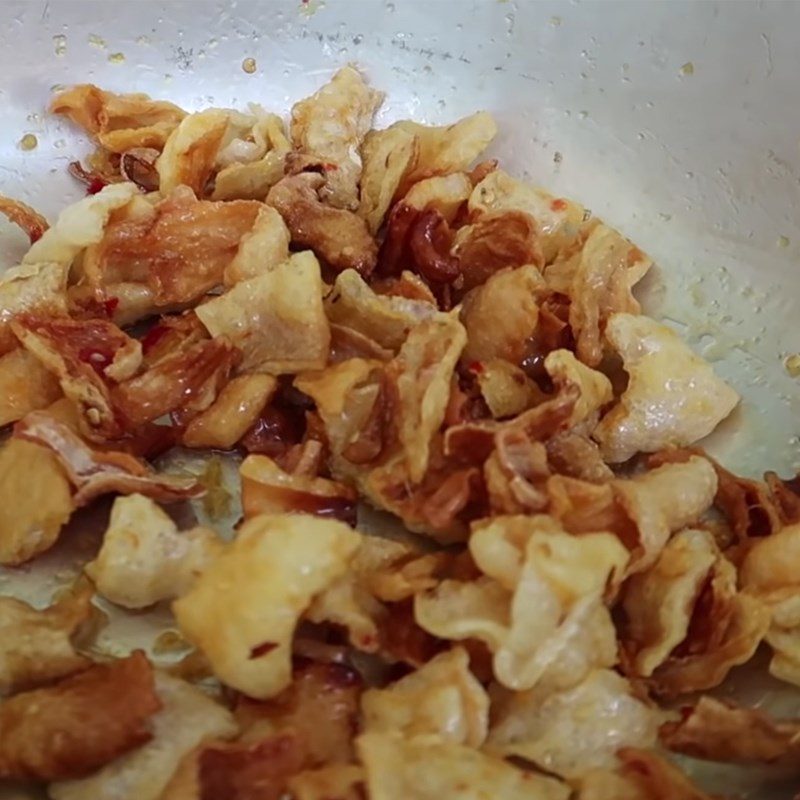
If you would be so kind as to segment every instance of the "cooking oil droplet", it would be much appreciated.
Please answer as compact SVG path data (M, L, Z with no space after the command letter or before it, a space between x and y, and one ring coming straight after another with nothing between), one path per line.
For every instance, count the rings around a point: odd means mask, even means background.
M29 133L24 135L21 139L19 143L19 147L24 151L32 151L37 147L38 143L37 137L34 135Z
M557 16L552 16L549 21L549 24L553 27L558 27L562 24L562 20L561 17Z
M55 54L58 56L62 56L66 53L67 45L67 37L62 34L57 34L52 37L54 45Z
M694 73L694 66L692 62L687 62L682 65L679 71L681 76L692 76Z
M582 110L580 110L578 115L580 119L585 119L589 116L588 111Z
M256 72L257 68L257 64L255 59L251 57L243 59L242 66L242 70L248 74L252 74Z
M111 63L115 64L119 64L123 63L126 59L124 54L120 52L109 55L108 60Z
M800 376L800 354L795 353L786 357L784 364L786 371L791 377L795 378Z
M106 49L106 44L105 40L101 37L95 34L89 34L88 39L89 45L102 49Z
M783 235L779 237L777 244L781 248L786 248L790 245L790 241L789 237Z

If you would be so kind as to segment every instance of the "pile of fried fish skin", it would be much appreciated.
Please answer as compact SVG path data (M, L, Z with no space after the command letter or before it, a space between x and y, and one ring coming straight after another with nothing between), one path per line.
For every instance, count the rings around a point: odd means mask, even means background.
M53 800L440 800L445 797L547 800L700 800L708 797L671 761L670 752L726 763L800 763L800 724L705 695L762 647L776 679L800 685L800 483L768 473L762 482L735 476L695 446L737 407L739 396L668 327L644 315L631 290L652 265L646 254L579 204L514 178L483 155L497 131L486 111L438 128L404 120L378 131L372 123L384 96L348 65L284 119L253 104L245 112L213 108L190 114L169 102L82 85L57 93L50 108L92 137L96 150L69 169L88 191L51 224L26 204L2 197L0 210L32 240L24 259L0 277L0 424L10 432L0 448L0 565L25 566L70 534L88 507L110 509L102 542L78 581L40 609L9 596L0 597L0 781L44 783ZM172 661L139 650L111 656L97 645L99 601L136 613L160 604L174 615L174 637L189 654ZM197 452L236 463L243 513L231 538L209 525L169 512L222 491L207 476L165 465L164 454ZM363 505L393 516L413 535L389 538L362 534L355 523Z

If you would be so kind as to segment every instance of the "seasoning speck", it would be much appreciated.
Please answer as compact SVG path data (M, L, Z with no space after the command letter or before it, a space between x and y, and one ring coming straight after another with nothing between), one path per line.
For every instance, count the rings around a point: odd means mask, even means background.
M108 60L110 63L117 64L123 63L126 59L124 54L120 52L109 55Z
M789 237L783 235L779 237L777 244L781 248L786 248L790 245L790 241Z
M156 639L153 645L152 651L156 655L176 654L186 650L189 646L187 641L181 635L178 631L172 630L164 630Z
M257 68L257 64L255 59L251 57L243 59L242 66L242 70L248 74L252 74L256 72Z
M556 151L553 156L553 160L555 164L559 164L563 161L563 156L561 152L557 151Z
M38 145L38 141L36 136L32 134L28 133L23 136L20 141L19 144L20 149L24 151L31 151L35 149Z
M52 39L54 44L54 51L57 56L61 56L66 53L67 45L67 38L64 34L53 35Z
M694 66L692 62L687 62L682 65L679 71L681 76L690 76L694 74Z
M98 35L94 34L89 34L88 39L89 44L95 47L102 49L106 49L106 43L104 39Z
M793 378L800 377L800 354L795 353L786 357L784 364L787 373Z

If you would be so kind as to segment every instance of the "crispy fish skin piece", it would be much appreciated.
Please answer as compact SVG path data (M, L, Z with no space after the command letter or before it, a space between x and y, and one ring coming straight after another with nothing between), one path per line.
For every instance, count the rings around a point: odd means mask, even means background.
M411 133L395 127L380 131L370 131L365 138L362 148L363 168L361 179L360 198L358 213L366 222L370 232L374 236L379 230L406 171L417 156L418 148L418 139Z
M237 699L234 715L241 728L241 735L234 741L207 740L185 757L159 800L196 800L200 798L234 800L276 800L285 793L287 781L303 770L331 765L345 767L354 759L352 735L358 724L358 702L362 687L361 677L345 664L312 662L298 664L294 671L292 684L278 696L266 701L257 701L243 696Z
M175 522L150 499L138 494L116 497L100 551L94 559L83 568L103 597L120 606L133 609L145 608L163 600L175 598L187 591L193 582L223 549L223 542L212 530L199 527L179 532Z
M362 172L361 145L371 127L374 115L384 97L383 93L370 89L357 69L348 65L339 70L330 81L313 95L295 104L292 109L290 134L294 145L301 153L318 158L332 165L323 197L332 207L354 210L358 207L358 184Z
M275 393L277 386L277 378L263 374L245 374L233 378L221 391L212 405L191 420L181 437L182 445L189 447L228 450L240 440L256 421L264 408Z
M597 366L603 358L603 332L610 317L615 313L639 314L642 309L632 293L632 287L647 273L653 262L630 242L613 229L598 223L588 236L579 255L575 256L576 264L569 291L571 302L569 314L569 322L576 339L576 351L579 358L590 366Z
M14 597L0 597L0 640L3 644L0 654L0 694L27 689L62 678L89 666L91 661L76 652L73 639L80 626L90 618L92 590L86 586L81 591L67 596L41 611Z
M618 402L600 421L592 435L600 445L604 459L611 464L625 462L637 452L654 452L669 446L681 447L692 444L709 434L731 413L740 400L738 393L714 373L712 366L695 354L688 345L666 326L648 317L626 313L618 313L611 316L606 327L606 336L613 347L622 357L630 382Z
M771 763L793 756L796 760L800 755L800 720L775 720L761 710L744 708L704 695L690 708L684 711L680 721L664 723L660 731L661 740L670 750L697 758L728 763Z
M67 308L66 288L68 268L65 264L47 262L38 264L25 264L6 270L0 277L0 354L5 354L15 349L20 344L12 329L13 322L18 315L32 311L51 314L55 316L66 314Z
M399 436L404 452L410 480L417 484L423 479L429 463L431 440L444 421L450 390L450 381L457 362L467 342L467 334L464 327L454 315L439 314L421 322L413 328L388 369L395 384L399 400Z
M97 771L84 778L53 783L48 788L48 794L55 800L135 800L179 800L163 793L181 759L204 740L230 738L238 732L238 727L229 711L195 686L162 672L155 672L155 687L163 706L152 718L152 738L144 744L115 759ZM180 800L196 800L196 795L179 795Z
M85 197L62 210L56 221L31 247L23 258L23 264L33 265L47 263L54 263L69 266L75 257L86 248L100 241L112 215L126 207L139 192L138 187L131 182L108 185L96 194Z
M155 691L152 667L142 652L138 651L127 658L106 664L97 664L49 687L19 694L0 705L0 778L26 780L53 781L86 775L151 738L150 720L162 705Z
M19 315L10 325L22 346L57 377L63 393L80 409L83 433L93 438L117 438L123 434L124 422L111 396L111 381L129 377L137 371L142 361L141 344L109 321L97 319L84 321L74 320L67 317L50 317L40 313Z
M479 748L486 738L489 714L489 697L469 668L469 658L464 648L455 648L436 656L416 671L383 689L370 689L362 698L363 728L365 732L401 732L405 735L434 734L441 736L443 740Z
M611 665L614 660L614 630L602 598L607 585L624 572L629 553L613 534L602 532L576 537L565 532L554 519L546 516L494 516L490 521L474 524L469 544L470 553L484 575L472 581L444 579L432 591L416 594L414 604L415 619L422 628L440 638L453 640L480 639L492 653L493 672L499 684L515 691L530 690L540 683L551 681L566 671L590 633L599 629L612 644ZM587 655L578 671L584 673L598 655L606 659L608 644L598 642L594 652ZM535 606L538 612L533 616L529 610Z
M13 438L0 447L0 564L16 566L27 561L52 547L76 506L71 494L70 484L56 456L47 447Z
M538 238L538 225L530 214L515 209L483 214L477 222L459 229L454 240L452 252L459 260L466 290L482 284L493 274L503 269L531 265L541 269L544 264L544 258Z
M292 255L289 260L258 276L238 283L227 292L199 306L196 310L197 316L216 341L229 341L242 352L241 371L265 373L276 375L323 368L327 362L330 344L329 324L324 312L322 294L324 289L319 264L312 251L304 251Z
M268 114L254 128L259 130L259 136L263 136L263 143L266 149L262 158L245 163L231 163L221 169L215 177L212 200L231 200L236 199L263 200L271 187L281 180L285 174L285 160L291 149L291 144L286 136L281 118L274 114Z
M686 637L699 595L717 559L722 557L708 531L687 529L673 536L661 552L656 562L647 570L632 576L623 589L622 606L626 613L626 627L620 637L636 674L643 677L650 677L655 670Z
M230 288L240 281L259 276L285 262L289 257L290 233L278 211L270 206L264 205L259 211L252 230L242 237L235 257L224 269L224 282L226 287Z
M242 484L242 500L243 512L246 519L263 513L292 513L313 514L320 517L338 519L354 525L356 517L357 493L349 486L329 479L286 472L267 456L254 454L249 456L241 463L240 472Z
M171 132L185 116L185 112L174 104L163 101L155 101L145 94L117 94L103 90L91 84L81 84L61 92L52 99L50 106L50 111L67 117L97 139L103 147L113 152L121 153L133 147L145 147L162 148Z
M167 195L180 185L189 186L197 195L202 196L209 178L214 168L221 142L228 126L228 113L218 109L209 109L184 117L168 138L156 166L160 180L159 189L163 195Z
M25 349L20 347L0 356L0 427L16 421L29 412L45 408L58 399L62 394L56 377Z
M539 187L516 180L503 170L490 171L476 186L469 200L470 215L480 220L484 215L499 212L518 211L528 214L536 221L538 229L537 239L546 263L551 263L561 249L572 243L577 236L586 210L578 203L554 196Z
M224 338L210 340L206 339L177 350L152 363L147 370L116 386L111 395L128 427L134 428L152 421L165 414L179 412L184 419L205 411L212 405L227 382L230 374L241 357L235 346Z
M624 747L618 753L619 767L614 771L599 769L588 772L578 783L576 800L720 800L718 795L710 796L694 786L686 775L673 764L652 750Z
M276 695L291 683L291 646L296 625L314 597L347 571L349 562L358 547L360 535L340 522L296 515L258 515L245 522L231 545L198 579L190 591L172 604L181 632L208 657L215 675L226 684L252 697L265 699Z
M526 344L536 330L540 314L537 294L545 285L536 266L528 265L515 270L503 270L495 273L482 285L474 289L467 294L460 309L461 320L468 334L468 340L464 352L464 360L483 362L499 357L518 366L526 354ZM498 315L498 309L503 309L503 313Z
M398 121L386 131L402 130L416 138L416 149L414 157L405 171L394 198L395 202L403 197L415 183L432 176L466 171L493 140L497 132L497 125L489 112L479 111L450 125L440 126L427 126L408 120Z
M376 266L378 248L363 219L350 211L325 205L319 198L327 180L319 173L307 172L288 176L271 188L265 202L276 209L282 216L291 234L292 242L299 247L311 249L337 272L352 268L367 277Z
M163 502L174 502L188 499L202 494L203 489L195 479L153 472L144 462L126 453L115 451L95 451L66 425L44 412L32 412L17 424L14 437L48 448L57 458L76 490L73 501L76 507L87 504L97 496L110 492L130 493L138 492Z
M404 297L377 294L355 270L346 270L338 275L332 290L325 298L325 311L330 322L345 326L366 336L381 346L395 352L400 348L412 329L424 320L434 316L437 312L437 306L424 300L409 299Z
M577 685L561 691L544 686L523 693L507 693L493 698L493 722L486 745L487 750L497 755L521 757L547 771L571 780L577 779L593 768L613 768L617 762L616 753L621 747L634 745L648 747L656 745L659 724L664 720L664 714L636 697L633 687L627 680L611 669L594 669Z
M180 186L155 206L148 206L135 215L112 220L97 243L84 254L84 266L89 282L94 286L102 286L123 281L144 283L151 289L156 307L195 302L207 292L223 283L225 269L235 258L242 238L252 230L263 204L255 201L241 200L227 202L199 200L189 187Z
M363 689L363 680L356 670L343 663L298 660L292 672L292 682L282 693L266 701L254 700L243 696L238 701L234 714L243 731L243 739L252 739L264 733L294 732L301 741L306 756L304 765L308 767L331 763L349 763L354 757L352 734L359 724L359 703Z

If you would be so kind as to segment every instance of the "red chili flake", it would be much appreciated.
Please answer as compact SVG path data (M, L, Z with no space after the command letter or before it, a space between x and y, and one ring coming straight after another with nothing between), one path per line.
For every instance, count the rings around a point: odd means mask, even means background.
M551 203L551 210L557 212L564 211L568 206L568 202L561 198L555 198Z
M119 304L119 298L115 297L110 297L103 301L103 306L106 316L112 317L114 312L117 308Z
M157 324L148 330L148 331L141 340L142 350L145 354L157 344L169 330L168 326Z
M338 165L334 163L328 162L324 162L321 166L325 172L334 171L338 170Z
M378 639L375 635L371 634L363 634L359 639L360 649L367 651L369 651L373 648L378 644Z
M41 228L37 227L35 228L31 228L28 233L30 243L33 244L39 240L42 236L45 231Z
M86 191L87 195L93 195L98 193L108 184L100 178L94 177L96 178L92 178L87 187Z
M485 369L483 364L479 361L472 361L468 366L467 370L476 374L482 374Z
M251 648L249 656L250 659L258 658L267 654L275 649L279 646L277 643L267 641Z

